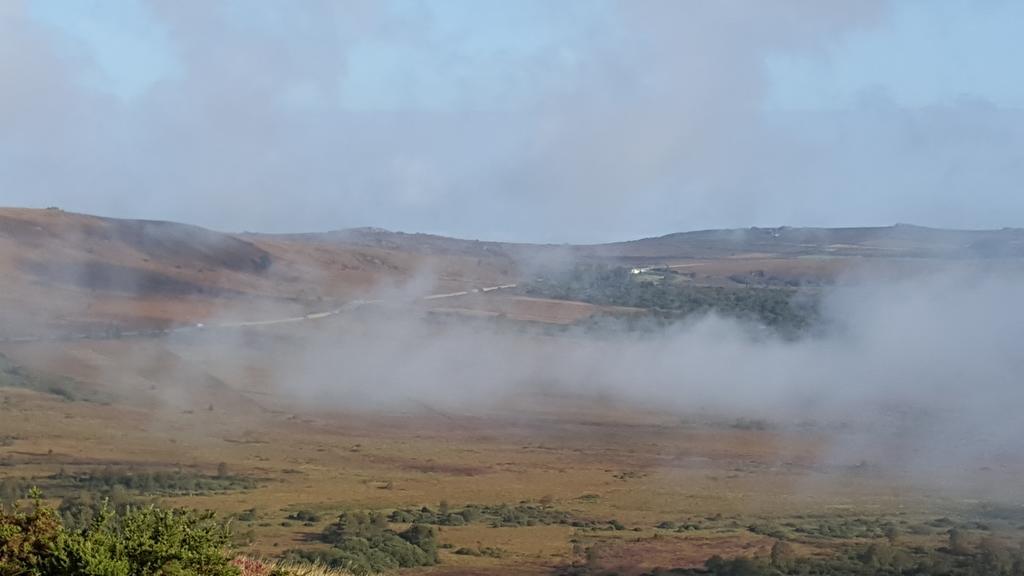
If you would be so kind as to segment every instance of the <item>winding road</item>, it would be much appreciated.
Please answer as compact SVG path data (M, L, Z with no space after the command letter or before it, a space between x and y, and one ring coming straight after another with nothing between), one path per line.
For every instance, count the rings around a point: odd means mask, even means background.
M97 339L108 339L163 336L177 333L270 326L320 320L340 315L365 306L384 304L391 301L384 299L374 299L370 300L353 300L340 307L331 310L284 318L216 323L210 324L199 323L156 330L108 330L100 332L45 336L0 337L0 343L17 343ZM417 298L421 301L429 301L516 288L516 283L445 293L434 294Z

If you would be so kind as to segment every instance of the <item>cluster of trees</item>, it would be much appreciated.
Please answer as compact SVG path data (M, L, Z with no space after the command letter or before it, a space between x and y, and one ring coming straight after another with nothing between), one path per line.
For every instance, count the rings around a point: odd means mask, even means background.
M225 525L217 521L212 514L181 510L163 510L153 507L130 509L120 516L105 508L84 528L73 529L64 525L57 511L43 504L39 492L34 492L30 510L15 509L9 512L0 512L0 576L166 576L231 576L239 574L228 553L229 533Z
M716 555L707 560L703 568L656 569L649 576L881 576L1024 576L1024 549L1010 547L995 538L987 537L975 542L969 542L962 530L949 530L949 544L934 551L918 547L904 548L889 542L876 542L868 545L841 550L830 556L800 556L790 544L781 540L774 543L769 556L759 558L743 557L725 558ZM562 574L576 576L610 575L615 573L602 569L599 556L591 554L593 547L587 550L587 562L565 570Z
M1019 549L1014 550L995 539L985 538L973 546L957 541L963 535L955 531L950 531L950 546L935 551L907 550L884 543L874 543L862 548L827 558L797 557L792 548L784 542L776 542L769 559L736 558L727 560L717 556L708 560L704 573L714 576L788 576L793 575L826 576L1024 576L1024 553Z
M606 530L625 530L625 525L614 519L605 521L577 518L568 512L557 509L549 505L524 502L513 505L508 504L484 505L468 504L459 510L452 510L446 502L442 502L436 511L426 506L418 509L397 509L388 516L388 521L394 523L412 523L442 526L459 526L472 523L486 523L493 527L525 527L541 525L565 525L583 529Z
M155 471L133 470L120 470L108 467L99 470L76 474L61 472L49 478L55 491L88 491L104 495L119 489L128 490L142 494L163 495L197 494L214 493L255 488L258 484L254 479L230 474L223 463L214 476L186 470L159 470Z
M818 319L817 300L792 288L695 286L668 281L656 282L640 280L626 268L595 265L579 265L568 272L530 283L524 288L527 294L540 297L587 302L600 305L636 307L655 311L661 320L674 320L697 314L716 313L726 316L759 323L783 331L800 331L811 327Z
M567 512L561 511L548 506L525 503L514 505L505 504L493 505L479 505L469 504L458 510L451 510L446 502L442 502L437 511L424 507L417 509L399 509L390 514L389 521L396 523L417 523L444 526L456 526L478 522L486 522L495 527L512 527L559 524L572 525L576 520Z
M434 565L438 560L438 546L435 528L421 524L414 524L399 533L391 529L385 514L374 512L346 512L341 515L321 533L320 539L332 547L328 550L291 550L285 554L286 560L292 560L321 563L333 568L340 568L358 575L373 574L403 568Z
M886 538L897 530L895 526L880 519L855 517L847 518L838 517L819 519L812 524L793 527L793 532L800 534L805 534L824 538L847 539L859 538L864 539Z

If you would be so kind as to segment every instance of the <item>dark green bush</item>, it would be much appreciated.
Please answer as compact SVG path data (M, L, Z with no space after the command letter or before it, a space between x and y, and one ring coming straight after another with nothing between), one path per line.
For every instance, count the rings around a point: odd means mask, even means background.
M120 488L142 494L161 495L172 495L210 493L250 489L259 485L256 481L247 477L228 475L209 475L187 470L158 470L152 471L128 469L122 470L109 467L101 469L77 474L57 474L47 479L55 492L88 491L103 494L115 489Z
M771 562L759 559L742 558L724 559L717 556L707 560L705 573L714 576L776 576L797 575L820 576L1019 576L1024 574L1024 556L1019 549L1011 549L998 541L988 538L958 555L941 550L914 552L892 547L885 543L873 543L825 558L796 557L791 549L780 543L773 548ZM698 573L691 571L680 571L679 574Z
M226 551L230 535L224 525L216 521L212 515L182 510L162 510L152 507L128 510L123 516L117 518L109 508L103 508L88 527L78 530L64 527L57 511L44 505L36 492L30 512L18 510L0 515L0 576L225 576L238 574L238 570L230 565Z
M487 522L493 527L514 527L557 524L566 525L580 523L589 527L592 523L575 519L568 513L548 506L525 503L514 505L505 504L485 506L471 504L458 511L450 511L445 514L434 511L427 507L417 509L404 509L396 510L389 515L388 520L394 523L413 523L443 526L457 526L477 522Z
M793 334L811 327L819 320L818 302L809 295L791 288L769 287L738 287L696 286L668 281L654 282L640 280L626 268L595 265L580 265L574 269L525 285L526 294L542 297L589 302L600 305L625 306L650 309L653 313L647 320L669 322L689 316L715 312L722 315L755 322L774 328L784 333ZM628 322L637 321L636 316L624 318Z
M291 551L292 555L302 559L319 561L336 568L343 568L358 574L366 574L404 568L436 564L438 556L436 534L433 528L420 524L414 524L399 534L389 528L387 516L376 512L347 512L340 515L337 521L325 528L321 535L321 540L332 545L334 549L325 554L315 551Z

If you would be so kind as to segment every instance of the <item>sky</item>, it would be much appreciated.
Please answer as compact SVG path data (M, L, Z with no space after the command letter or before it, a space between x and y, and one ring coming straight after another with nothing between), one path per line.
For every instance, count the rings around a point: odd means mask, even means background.
M163 0L6 0L0 3L0 205L46 207L123 217L182 221L228 231L316 231L365 226L487 239L544 242L599 242L718 227L887 225L899 222L958 228L1024 227L1024 79L1014 62L1024 50L1024 3L1013 0L690 0L562 0L309 0L299 3L268 0L179 1Z

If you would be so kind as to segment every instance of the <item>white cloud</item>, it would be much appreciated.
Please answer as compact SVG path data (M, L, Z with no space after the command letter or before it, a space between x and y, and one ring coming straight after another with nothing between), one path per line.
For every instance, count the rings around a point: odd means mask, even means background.
M536 3L507 15L489 13L503 4L472 3L476 11L442 10L429 3L308 2L299 10L270 3L184 3L153 0L148 4L174 51L177 67L135 98L114 98L79 82L81 71L93 65L85 51L73 59L54 46L68 39L28 18L20 1L4 3L0 44L0 187L3 204L51 205L104 214L181 220L228 230L313 230L365 225L501 239L599 241L699 227L796 224L914 223L986 227L1019 224L1022 130L1015 111L966 103L918 111L866 102L847 112L803 117L774 115L762 106L769 89L764 62L767 55L816 53L850 33L876 25L887 13L881 2L708 2ZM385 53L379 83L360 87L361 106L352 106L353 85ZM505 34L489 44L474 24L491 26ZM366 106L378 94L383 106Z

